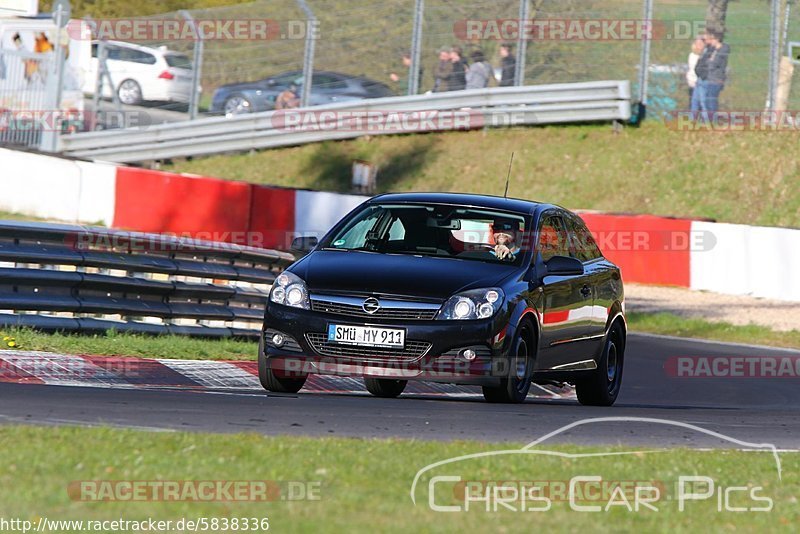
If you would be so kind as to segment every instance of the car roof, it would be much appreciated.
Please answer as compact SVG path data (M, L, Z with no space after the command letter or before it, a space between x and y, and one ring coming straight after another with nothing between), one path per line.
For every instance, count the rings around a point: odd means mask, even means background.
M173 51L161 46L157 47L142 45L123 41L107 40L106 44L114 46L128 48L142 51L150 53L161 54L179 53L181 52ZM92 40L92 44L98 44L99 40Z
M528 200L513 198L506 198L498 196L457 193L430 193L418 192L416 193L391 193L379 195L370 200L370 202L383 203L391 202L406 203L441 203L495 209L525 214L533 214L538 208L545 209L557 206Z

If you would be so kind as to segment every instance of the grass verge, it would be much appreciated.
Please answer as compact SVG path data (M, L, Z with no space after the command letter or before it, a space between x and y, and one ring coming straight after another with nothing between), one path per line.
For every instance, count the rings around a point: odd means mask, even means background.
M516 152L509 191L511 196L557 203L566 207L712 219L745 224L800 227L800 190L797 186L800 164L794 156L796 136L787 134L678 132L653 122L638 129L627 128L616 134L609 125L596 125L518 128L396 136L382 136L233 155L221 155L174 163L166 169L256 183L346 192L350 188L352 160L367 160L379 166L378 185L379 191L448 191L502 194L510 152Z
M722 322L712 322L701 319L681 317L670 313L646 313L628 312L626 316L630 332L643 332L689 338L698 338L711 340L783 347L800 349L800 331L794 330L786 332L775 331L760 325L749 325L743 326Z
M42 517L52 520L170 520L206 518L268 518L270 530L281 532L451 532L466 529L501 532L518 530L520 522L535 520L537 527L594 531L678 531L695 530L792 531L800 519L798 504L800 455L781 453L783 479L779 480L774 457L768 452L665 450L660 452L574 459L555 456L513 454L474 459L440 467L423 474L416 489L416 506L409 497L416 472L432 462L475 452L516 449L518 445L474 442L424 442L408 440L371 440L334 438L268 437L251 434L223 435L192 433L158 433L102 428L3 426L0 430L0 442L4 443L4 468L0 474L0 517L37 521ZM270 502L229 502L79 501L70 496L91 498L92 493L68 492L69 484L78 481L268 481L276 483L281 496ZM534 514L515 512L500 505L497 511L486 511L486 502L473 502L469 511L457 513L434 512L428 507L429 483L433 475L459 476L462 481L549 481L545 487L551 498L551 509ZM643 507L631 512L622 504L597 513L574 512L557 488L582 475L599 475L606 481L636 481L636 485L660 487L661 496L654 503L658 511ZM758 497L772 499L772 510L764 513L718 511L717 494L732 486L748 486ZM685 511L679 511L676 486L680 475L711 477L715 486L714 497L701 501L687 501ZM437 505L465 505L459 484L440 482L434 485L434 500ZM561 446L540 448L574 454L608 452L616 448ZM605 506L612 496L583 494L580 487L575 494L580 504ZM733 493L728 505L748 508L766 505L740 492ZM290 484L308 494L316 500L292 500L287 488ZM544 507L544 501L527 501L529 508ZM510 504L519 510L524 502L518 499Z
M164 336L149 336L111 331L101 335L83 335L64 333L44 333L28 328L0 328L0 337L12 338L15 346L9 347L24 350L36 350L71 354L114 355L155 358L226 360L256 360L258 342L233 339L201 339L170 335ZM7 347L8 341L4 341L3 347Z

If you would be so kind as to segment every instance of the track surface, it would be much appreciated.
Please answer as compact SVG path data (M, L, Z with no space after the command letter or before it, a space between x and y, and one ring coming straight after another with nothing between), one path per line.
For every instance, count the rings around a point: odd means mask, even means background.
M396 437L426 439L473 439L527 443L563 426L585 418L608 417L655 418L688 423L744 441L775 444L778 448L793 449L800 447L800 378L674 378L664 370L671 356L800 356L797 352L633 334L629 337L622 393L613 408L582 407L573 398L532 397L523 405L490 405L474 394L447 396L417 394L390 400L373 398L361 393L302 392L296 395L268 394L251 389L190 391L177 389L128 389L55 386L0 383L0 422L13 423L107 425L150 429L225 432L251 432L323 436ZM647 422L610 422L585 425L554 437L549 443L608 444L709 447L740 446L688 429Z

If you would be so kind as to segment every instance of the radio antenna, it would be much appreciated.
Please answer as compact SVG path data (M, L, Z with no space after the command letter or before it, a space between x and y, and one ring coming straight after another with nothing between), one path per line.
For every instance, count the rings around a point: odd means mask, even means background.
M510 175L512 167L514 156L514 152L512 152L509 164L506 183L505 186L504 198L507 198L508 192Z

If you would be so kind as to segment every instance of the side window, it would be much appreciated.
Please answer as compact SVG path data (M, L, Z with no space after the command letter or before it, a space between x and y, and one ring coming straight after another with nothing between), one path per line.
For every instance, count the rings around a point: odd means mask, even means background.
M401 220L397 217L390 227L389 232L389 241L403 240L405 236L405 228Z
M583 262L591 261L602 257L602 253L599 248L594 238L591 233L582 221L576 217L570 217L569 221L570 229L570 236L572 240L573 247L576 252L575 257Z
M539 230L538 247L545 262L554 256L570 256L568 237L564 224L561 218L556 216L547 216L541 225Z
M334 76L321 74L315 74L312 78L312 86L316 88L325 90L338 89L343 89L347 87L347 84L342 80Z

